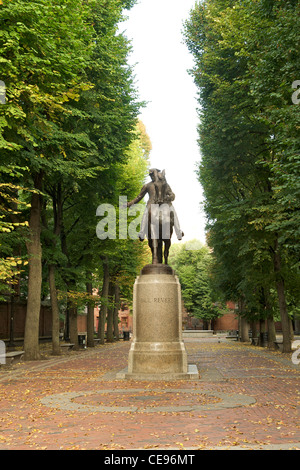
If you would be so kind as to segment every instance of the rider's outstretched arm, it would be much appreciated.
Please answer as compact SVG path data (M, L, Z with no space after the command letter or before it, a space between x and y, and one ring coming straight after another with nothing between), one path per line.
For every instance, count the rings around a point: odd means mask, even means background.
M127 207L130 207L135 204L139 202L143 199L147 192L147 185L144 185L140 193L136 198L131 201L127 203Z

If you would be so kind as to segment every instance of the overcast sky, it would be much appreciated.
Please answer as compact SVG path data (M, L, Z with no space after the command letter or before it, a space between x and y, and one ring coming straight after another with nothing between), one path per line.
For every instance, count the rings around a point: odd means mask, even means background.
M184 242L195 238L205 243L205 219L200 204L202 200L202 191L195 172L197 163L200 159L200 153L197 141L197 127L199 120L197 113L197 90L192 78L187 72L193 65L193 59L182 40L183 21L189 17L189 13L195 4L195 0L138 0L137 4L127 13L128 20L119 27L132 42L133 51L130 58L130 64L136 64L134 68L136 85L141 100L149 102L140 117L145 125L153 147L150 157L151 167L165 169L167 180L176 196L174 205L180 221L181 227L185 234Z

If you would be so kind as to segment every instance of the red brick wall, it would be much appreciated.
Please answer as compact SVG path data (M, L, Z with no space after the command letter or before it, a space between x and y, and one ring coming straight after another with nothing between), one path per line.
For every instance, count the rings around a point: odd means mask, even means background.
M133 317L130 313L129 309L126 308L122 310L119 310L119 321L120 319L119 326L119 330L121 333L124 329L127 330L132 331L133 329ZM99 307L95 307L94 312L94 319L95 331L98 331L98 329ZM105 328L106 330L106 325Z
M237 316L234 312L230 312L225 314L221 317L214 320L214 331L219 331L226 330L224 331L233 330L238 330L238 320Z
M25 325L26 312L27 306L25 302L16 302L13 304L14 312L14 337L15 339L24 337ZM0 339L8 339L10 335L10 315L11 303L0 303ZM39 325L39 336L52 336L52 318L51 307L41 306L40 320Z
M78 334L85 333L87 332L87 316L85 315L78 315L77 318L77 328Z

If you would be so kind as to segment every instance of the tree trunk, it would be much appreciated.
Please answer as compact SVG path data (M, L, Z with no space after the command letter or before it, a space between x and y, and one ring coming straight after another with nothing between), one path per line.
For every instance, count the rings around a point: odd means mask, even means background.
M39 324L41 301L42 269L42 249L40 240L41 226L41 195L33 192L31 199L31 206L29 224L29 239L26 244L28 253L29 266L28 287L27 309L25 325L24 340L25 360L37 360L40 358L39 345ZM35 177L35 188L41 191L42 183L42 172Z
M247 319L243 316L244 310L244 301L243 297L241 297L238 302L239 318L239 326L240 330L239 335L241 343L242 342L249 342L249 323Z
M95 346L94 341L94 305L90 302L88 302L87 309L87 346L89 347L93 347ZM87 292L91 297L93 292L92 286L92 282L87 282L86 284L86 288Z
M267 288L263 288L263 297L264 305L263 305L266 312L267 330L267 347L270 349L274 349L275 345L276 337L275 324L272 311L270 299L270 289L268 286Z
M257 323L257 327L256 334L258 339L257 341L257 345L260 346L261 344L261 323L259 319Z
M259 342L260 346L264 347L264 335L266 332L266 323L265 319L260 319L259 323L260 325L260 337Z
M74 344L74 349L77 350L79 349L78 337L77 318L77 309L74 305L70 305L69 310L69 328L70 338L70 342Z
M288 314L286 301L285 294L284 281L281 275L281 259L280 255L278 251L278 245L276 241L276 246L273 257L274 263L274 270L276 277L276 286L278 298L280 314L282 327L283 341L283 353L289 353L292 351L291 346L292 346L293 334L291 325L291 321Z
M57 296L56 282L55 279L56 265L50 259L49 264L48 272L49 276L49 287L51 304L52 316L52 355L60 355L60 340L59 336L60 322L60 315ZM47 246L54 254L57 242L57 238L60 234L60 221L57 212L57 199L55 194L52 195L53 209L53 216L54 226L53 231L54 237L52 241L47 243ZM46 201L44 201L44 205L41 218L44 227L48 230L48 223L46 211Z
M274 349L274 342L276 341L276 337L275 324L274 320L272 316L269 316L267 319L268 337L268 345L267 345L269 349Z
M114 342L114 324L113 320L114 314L114 293L115 287L113 282L109 282L109 293L108 297L109 303L107 313L107 342Z
M98 337L100 340L100 344L104 344L105 342L105 327L107 312L108 295L109 283L109 267L107 259L107 257L103 263L103 281L101 297L101 304L99 313L98 330Z
M115 298L114 313L113 318L114 332L115 340L118 341L119 341L119 319L120 299L120 288L118 284L116 282L115 287Z
M250 324L251 325L252 335L252 339L251 343L254 345L255 344L254 339L255 338L257 338L257 325L255 320L252 320Z
M286 302L285 297L284 283L282 279L276 282L277 293L278 297L280 314L281 320L283 339L283 352L288 353L292 351L291 346L293 338L292 335L291 321L288 315Z
M64 226L63 211L63 200L61 183L58 181L57 187L56 194L53 195L53 212L55 227L54 233L56 233L60 238L61 248L62 252L66 257L68 261L67 266L69 269L70 265L69 256L67 244L67 240ZM75 344L75 348L78 348L77 321L77 311L74 312L74 308L68 298L65 314L64 337L65 341L69 341ZM67 287L67 293L71 290L73 285L74 285L74 281L69 279L64 279ZM76 317L76 323L74 323L74 317ZM70 333L72 328L72 334Z
M55 281L55 266L50 264L49 269L49 282L50 294L52 314L52 355L60 355L59 329L60 320L59 317L59 309L57 297L57 293Z
M297 317L296 317L294 322L295 324L295 332L296 334L300 334L300 319Z
M249 324L246 318L242 317L240 317L240 329L241 327L240 336L240 341L243 342L249 342Z
M69 324L70 326L69 317L69 306L67 302L67 306L65 311L65 315L64 332L64 340L66 341L70 341L70 333Z

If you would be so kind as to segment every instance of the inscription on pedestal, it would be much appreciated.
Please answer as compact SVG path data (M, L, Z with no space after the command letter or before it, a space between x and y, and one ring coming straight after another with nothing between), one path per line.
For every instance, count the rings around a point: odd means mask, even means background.
M169 304L174 303L174 298L170 297L156 297L152 298L144 298L140 299L140 302L143 303L160 303Z
M191 376L188 369L187 354L182 338L182 325L181 296L179 280L174 274L156 273L152 269L151 274L142 274L137 278L134 286L133 307L133 339L129 353L127 378L131 378L144 380L148 378L155 380L159 378L163 380L189 379Z

